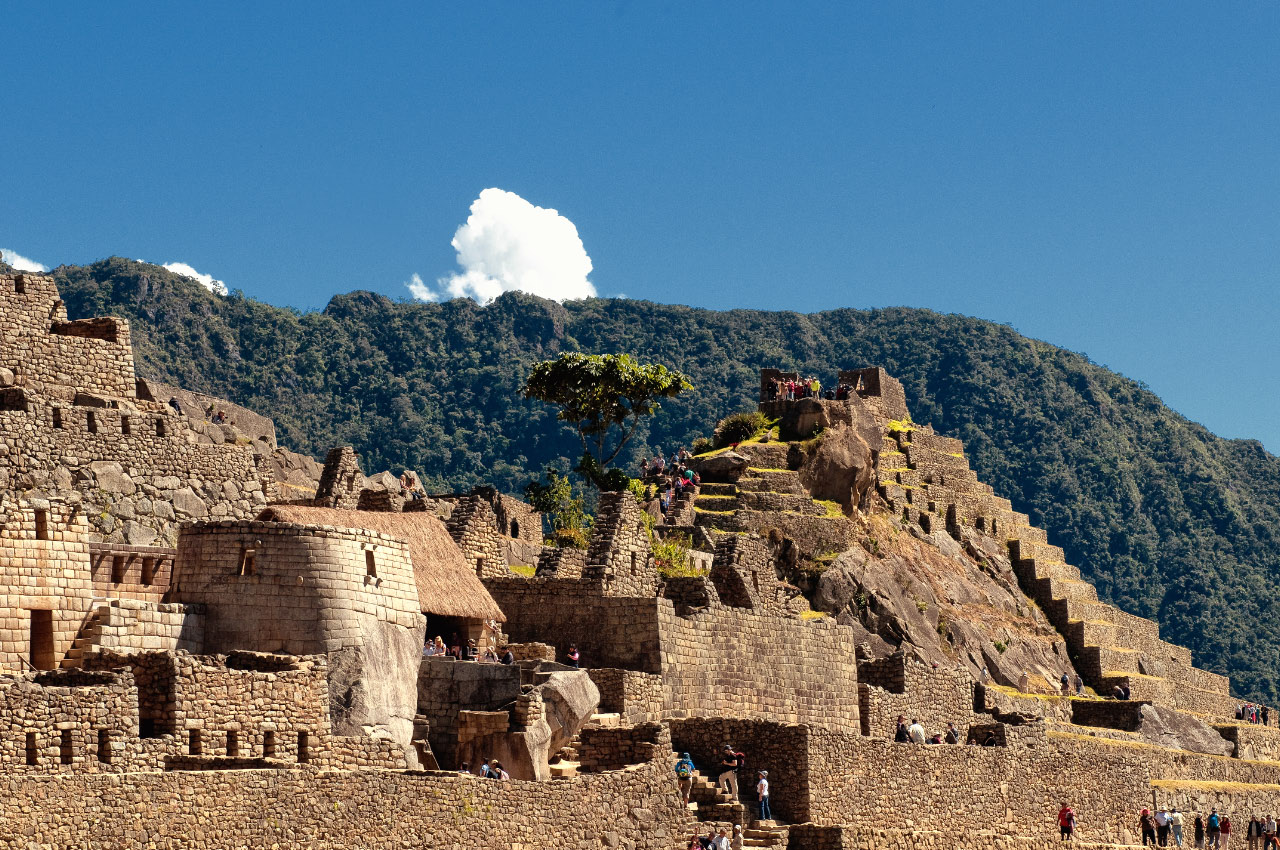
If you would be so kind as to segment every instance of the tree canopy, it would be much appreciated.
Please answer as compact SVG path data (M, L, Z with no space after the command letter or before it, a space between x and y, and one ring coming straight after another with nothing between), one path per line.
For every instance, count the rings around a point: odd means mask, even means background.
M672 398L694 387L687 375L660 364L644 364L627 354L592 355L571 352L554 359L533 364L525 383L524 395L561 408L556 418L573 425L580 438L584 454L577 470L601 490L617 490L626 486L626 476L611 475L608 468L635 434L643 417L653 415L660 407L658 399Z

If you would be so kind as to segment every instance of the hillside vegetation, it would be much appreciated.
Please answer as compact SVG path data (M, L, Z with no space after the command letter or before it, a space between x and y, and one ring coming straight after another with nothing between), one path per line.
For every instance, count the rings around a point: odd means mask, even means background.
M1280 463L1255 441L1223 440L1178 415L1142 386L1075 354L982 320L918 309L840 310L811 314L738 310L719 312L631 300L592 300L562 305L512 293L483 308L466 299L440 304L398 303L365 291L335 297L322 312L299 313L233 295L222 299L158 267L114 258L86 267L61 267L54 272L72 318L109 314L131 319L141 374L228 398L274 417L284 445L315 455L343 442L355 446L368 471L412 465L423 470L432 489L459 489L487 480L514 494L548 462L566 469L580 451L576 437L546 405L521 399L520 387L530 364L565 350L623 352L678 368L693 377L695 391L667 403L630 448L633 458L708 435L719 417L753 406L761 366L795 368L832 380L836 368L880 364L904 383L914 419L964 441L978 475L1048 531L1109 602L1160 622L1165 638L1192 647L1197 665L1232 675L1238 694L1277 704L1280 667L1280 608L1274 601L1280 554L1274 539L1280 518Z

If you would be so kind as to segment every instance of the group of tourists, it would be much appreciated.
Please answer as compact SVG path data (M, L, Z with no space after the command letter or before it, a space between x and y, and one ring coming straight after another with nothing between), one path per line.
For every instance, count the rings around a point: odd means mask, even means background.
M515 660L510 647L506 645L499 646L495 649L490 643L482 650L478 648L477 641L473 638L467 640L464 645L461 641L455 632L447 646L441 636L437 636L425 645L422 653L424 657L448 656L460 661L469 661L487 663L513 664Z
M824 392L820 381L815 377L807 377L802 379L787 379L775 378L766 385L766 401L791 401L810 398L821 398L829 400L846 400L856 393L855 387L841 382Z
M480 768L476 773L472 773L469 763L465 762L460 765L458 773L465 775L474 775L484 778L494 779L502 781L510 780L510 776L503 768L500 762L496 759L484 759L480 764Z
M701 481L700 476L688 466L692 453L686 448L680 448L669 460L665 459L660 452L653 458L644 457L640 468L642 480L655 487L660 503L661 511L665 515L671 506L686 489L700 485Z
M1269 709L1266 705L1258 706L1251 703L1246 703L1236 708L1235 719L1254 724L1265 725L1269 725Z
M914 719L908 724L905 715L899 715L897 719L894 739L895 743L914 744L960 744L960 735L953 722L948 722L944 731L928 736L925 729L918 719Z
M746 754L725 743L722 750L716 782L717 789L734 800L739 800L739 773L746 765ZM690 801L693 778L696 769L689 753L684 752L675 764L675 773L683 803L687 806ZM770 787L767 770L758 770L756 774L755 795L758 819L762 821L773 820L770 802ZM699 845L692 842L702 840L695 835L689 846L694 847L702 846L720 848L719 844ZM713 833L709 833L709 838L717 838Z
M710 828L705 836L701 836L695 833L687 845L689 850L739 850L744 847L744 837L741 825L734 824L732 837L728 829L723 827L718 830Z
M1160 807L1153 812L1147 807L1142 808L1138 817L1138 827L1143 846L1184 846L1184 829L1187 825L1186 816L1175 806L1170 808ZM1228 850L1232 830L1230 816L1213 808L1207 816L1196 813L1190 824L1194 847L1200 849ZM1277 837L1277 822L1272 816L1261 818L1255 815L1249 822L1246 831L1248 850L1269 850L1280 847L1280 841ZM1063 802L1057 816L1061 840L1074 839L1077 823L1076 815L1072 807Z

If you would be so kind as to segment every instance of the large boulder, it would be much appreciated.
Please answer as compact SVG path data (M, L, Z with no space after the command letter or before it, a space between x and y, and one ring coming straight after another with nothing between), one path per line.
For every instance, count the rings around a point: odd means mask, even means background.
M707 457L698 457L691 460L690 465L703 481L721 483L736 481L746 470L750 464L749 459L733 451L728 451Z
M829 427L832 423L828 410L828 406L818 399L806 398L795 402L787 406L780 423L780 432L784 439L807 439Z
M1233 754L1234 746L1211 726L1187 714L1163 707L1147 704L1141 707L1141 720L1139 730L1144 740L1161 747L1214 755L1229 756Z
M840 422L824 432L816 447L808 456L799 471L800 482L815 499L835 501L847 509L862 505L874 481L874 462L870 446L852 426Z

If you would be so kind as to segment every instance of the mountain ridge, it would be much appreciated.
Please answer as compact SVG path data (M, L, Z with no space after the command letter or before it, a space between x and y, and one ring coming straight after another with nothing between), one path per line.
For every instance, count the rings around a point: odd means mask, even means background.
M596 299L562 304L511 292L484 307L464 299L436 304L401 302L365 290L334 296L322 311L305 312L262 304L235 292L225 299L159 267L113 257L90 266L62 266L52 271L73 318L121 314L132 321L140 371L150 377L228 398L276 419L283 445L316 455L339 443L354 444L369 469L415 465L435 489L458 489L488 480L513 493L549 462L564 468L577 453L577 439L546 406L522 398L519 389L529 364L564 350L623 351L678 368L694 377L695 392L672 402L638 433L631 457L691 442L730 412L754 407L760 367L795 368L830 380L838 368L878 364L901 380L916 418L962 441L978 475L1050 533L1108 602L1159 621L1166 638L1192 647L1197 664L1232 676L1240 695L1275 702L1280 671L1280 626L1271 615L1271 588L1280 565L1274 530L1280 520L1280 462L1255 440L1221 438L1170 409L1152 391L1077 354L981 319L906 307L802 313L694 308L628 299Z

